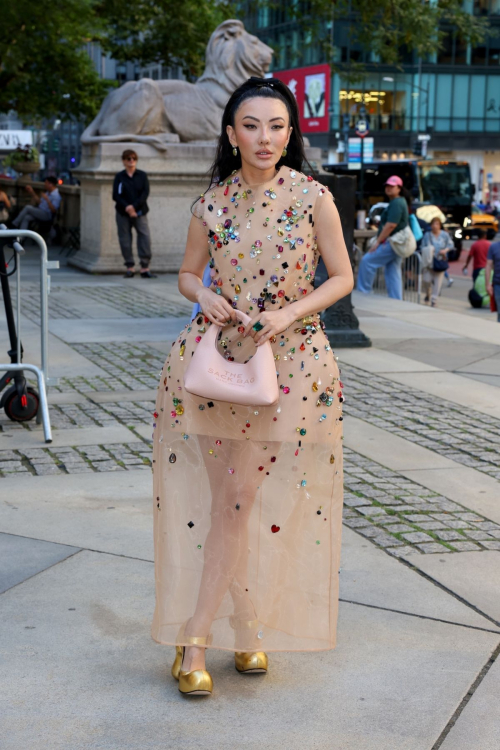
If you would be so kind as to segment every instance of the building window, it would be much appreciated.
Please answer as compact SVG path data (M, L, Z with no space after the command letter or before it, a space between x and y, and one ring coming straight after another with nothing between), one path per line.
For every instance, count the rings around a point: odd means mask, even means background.
M453 31L447 29L441 42L442 46L438 53L438 64L445 64L449 65L453 63Z

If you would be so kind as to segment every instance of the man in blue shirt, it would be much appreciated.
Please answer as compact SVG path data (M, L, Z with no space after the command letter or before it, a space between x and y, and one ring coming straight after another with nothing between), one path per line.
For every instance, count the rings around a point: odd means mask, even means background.
M497 319L500 323L500 242L495 242L490 245L488 250L485 273L486 283L486 290L489 295L495 299L497 310ZM493 277L491 280L491 274L493 270Z
M28 229L30 223L34 218L43 221L51 221L56 214L61 202L61 197L57 187L57 181L55 177L49 176L44 180L45 192L38 196L31 185L27 185L25 188L37 205L26 205L12 223L14 227L22 229Z

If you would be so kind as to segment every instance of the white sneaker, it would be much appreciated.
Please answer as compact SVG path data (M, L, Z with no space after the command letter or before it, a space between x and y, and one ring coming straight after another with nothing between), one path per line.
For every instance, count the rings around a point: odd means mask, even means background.
M454 279L450 277L448 280L448 285L447 283L448 288L452 286L454 282Z

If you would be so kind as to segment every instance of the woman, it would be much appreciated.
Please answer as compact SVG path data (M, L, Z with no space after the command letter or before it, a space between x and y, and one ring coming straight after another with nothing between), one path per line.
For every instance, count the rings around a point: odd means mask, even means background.
M422 257L423 263L427 262L423 270L423 282L426 293L425 302L431 301L431 306L435 307L440 293L445 272L448 268L447 257L448 251L453 249L453 242L449 234L443 230L443 226L440 218L436 217L431 220L430 231L425 233L422 242Z
M388 297L396 299L402 299L402 276L401 272L402 258L394 252L388 238L407 227L409 222L409 206L411 202L411 197L408 191L404 188L402 179L394 174L385 182L385 191L390 203L381 214L378 235L368 251L361 260L357 280L357 290L366 293L371 293L377 269L383 266Z
M342 388L335 359L321 326L319 313L352 290L352 272L337 211L329 191L299 171L305 158L296 102L288 87L276 79L251 79L235 91L226 105L210 187L195 206L179 277L179 290L190 301L199 303L203 312L180 332L164 364L156 403L153 460L156 605L151 634L157 642L178 646L172 672L184 694L209 694L213 683L205 667L205 652L210 646L235 652L235 665L239 672L267 671L267 651L332 649L335 645L342 500L341 414ZM185 391L182 376L198 344L210 325L224 326L219 344L223 356L244 363L266 342L271 342L280 386L279 402L269 407L250 407L197 397ZM314 276L321 253L330 278L314 290ZM253 318L246 327L236 322L235 307ZM209 258L212 288L203 287L202 276Z

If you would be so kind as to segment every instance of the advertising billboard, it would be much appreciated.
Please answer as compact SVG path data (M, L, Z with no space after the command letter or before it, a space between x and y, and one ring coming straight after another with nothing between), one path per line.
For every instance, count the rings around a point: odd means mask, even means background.
M288 86L296 97L300 116L300 125L303 133L322 133L329 132L330 79L330 66L324 64L276 72L272 74Z

